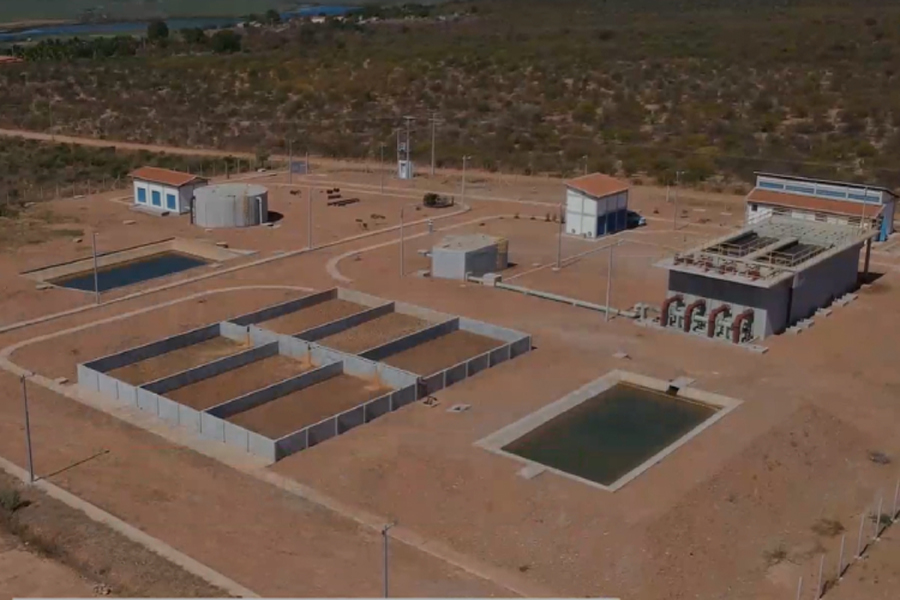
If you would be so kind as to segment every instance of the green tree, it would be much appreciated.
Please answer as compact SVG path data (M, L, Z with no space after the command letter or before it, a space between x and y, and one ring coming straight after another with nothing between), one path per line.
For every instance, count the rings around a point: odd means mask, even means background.
M181 36L186 43L194 45L201 45L207 43L207 36L202 28L196 27L198 28L187 28L180 31Z
M265 21L270 24L277 24L281 22L281 17L278 11L274 9L269 9L265 14Z
M169 33L168 25L162 20L154 20L147 26L147 39L151 42L156 42L168 39Z
M211 43L213 51L217 53L228 53L239 52L242 47L242 39L239 34L231 30L219 30L211 37Z

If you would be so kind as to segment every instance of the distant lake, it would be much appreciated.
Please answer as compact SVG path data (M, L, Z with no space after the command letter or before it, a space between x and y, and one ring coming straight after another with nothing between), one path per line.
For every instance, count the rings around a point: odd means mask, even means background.
M100 35L137 35L145 33L149 20L137 21L67 24L42 26L6 33L0 33L0 42L16 42L41 37L66 37L79 36L84 37ZM194 28L212 29L216 28L231 27L244 20L237 17L192 17L166 19L170 31L175 32L181 29ZM354 7L329 5L304 7L281 13L282 19L315 16L337 16L346 14L357 9Z

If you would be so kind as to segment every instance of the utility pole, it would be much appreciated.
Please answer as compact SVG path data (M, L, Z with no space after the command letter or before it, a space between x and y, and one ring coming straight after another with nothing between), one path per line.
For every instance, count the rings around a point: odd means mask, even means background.
M436 162L435 157L436 135L437 113L433 113L431 120L432 129L431 132L431 176L434 177L435 173L435 164Z
M380 181L381 193L384 194L384 179L385 175L384 170L384 152L386 144L383 142L381 142L380 147L380 160L381 164L380 173Z
M673 230L677 230L678 203L678 199L680 182L680 177L684 171L676 171L676 186L674 192L674 200L673 223Z
M414 121L414 117L406 116L404 118L406 122L406 133L405 156L406 172L407 178L411 179L411 175L412 173L410 165L411 159L410 132L411 122Z
M310 153L308 149L307 149L306 153L306 157L305 174L310 176L311 172Z
M609 248L608 269L608 273L606 295L606 303L605 320L607 323L610 319L611 305L611 294L613 271L613 249L616 244L610 244Z
M463 163L462 176L462 188L461 190L462 202L465 202L466 192L466 171L467 163L471 158L471 156L462 156Z
M29 476L29 483L34 483L35 479L31 435L29 409L28 402L26 377L23 375L21 378L24 410L27 452L27 460Z
M582 160L583 158L583 174L586 176L588 173L588 155L583 155Z
M289 158L289 184L292 184L293 166L292 140L290 139L288 140Z
M561 254L562 242L564 226L564 220L563 216L564 212L564 207L565 205L561 203L560 205L558 237L557 254L556 266L554 270L559 271L561 268Z
M92 232L92 237L93 270L95 298L95 303L99 305L100 303L99 279L98 272L97 242L97 232Z
M313 241L312 237L313 233L312 222L312 204L313 196L312 198L313 191L311 186L307 186L307 225L308 247L309 250L312 250L313 246Z
M393 524L387 524L382 528L383 544L383 598L389 598L389 555L388 551L389 531L393 526Z

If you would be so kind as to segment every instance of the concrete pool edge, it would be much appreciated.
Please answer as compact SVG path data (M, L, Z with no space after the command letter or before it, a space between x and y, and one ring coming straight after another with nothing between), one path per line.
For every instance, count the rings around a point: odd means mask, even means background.
M671 385L669 381L620 370L613 370L555 401L534 411L475 442L474 445L490 452L516 461L529 471L529 478L546 471L609 492L617 491L671 454L723 418L741 404L741 400L689 387L681 387L672 399L698 402L716 409L714 413L658 452L649 457L609 485L605 485L542 463L534 461L504 450L506 446L584 402L620 384L630 384L665 394Z

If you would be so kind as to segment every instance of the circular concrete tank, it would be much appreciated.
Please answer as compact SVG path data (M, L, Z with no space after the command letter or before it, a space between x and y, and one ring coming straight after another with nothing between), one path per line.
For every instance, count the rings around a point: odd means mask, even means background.
M268 221L268 189L260 185L236 183L203 186L194 190L194 198L192 206L192 221L195 225L206 228L224 228L245 227L259 225Z

